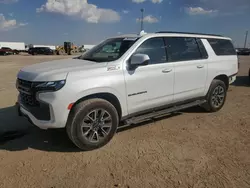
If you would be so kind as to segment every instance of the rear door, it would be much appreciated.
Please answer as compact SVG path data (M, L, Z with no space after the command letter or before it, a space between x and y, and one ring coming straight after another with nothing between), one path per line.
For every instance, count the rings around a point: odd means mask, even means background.
M194 98L204 96L205 87L206 83L207 75L207 61L208 55L202 42L200 39L189 37L165 37L166 42L169 62L174 62L175 75L174 76L174 102L177 102Z

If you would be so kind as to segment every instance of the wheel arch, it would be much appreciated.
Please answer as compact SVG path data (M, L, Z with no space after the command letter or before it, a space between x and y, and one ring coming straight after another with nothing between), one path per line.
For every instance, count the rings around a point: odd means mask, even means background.
M87 95L78 99L73 105L70 111L71 114L73 108L78 104L86 100L96 98L100 98L105 100L111 103L116 109L118 113L119 117L120 120L122 116L122 108L121 103L118 98L118 97L113 94L109 92L102 92L100 93L96 93Z
M217 76L212 80L220 80L224 82L226 86L227 91L229 87L229 77L227 75L223 74Z

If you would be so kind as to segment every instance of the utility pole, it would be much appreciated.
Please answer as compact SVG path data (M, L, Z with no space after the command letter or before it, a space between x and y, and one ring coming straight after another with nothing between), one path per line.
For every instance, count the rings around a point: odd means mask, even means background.
M244 46L245 49L246 47L248 35L248 31L246 31L245 41Z
M144 27L143 29L144 16L144 9L142 7L141 12L141 31L143 31Z

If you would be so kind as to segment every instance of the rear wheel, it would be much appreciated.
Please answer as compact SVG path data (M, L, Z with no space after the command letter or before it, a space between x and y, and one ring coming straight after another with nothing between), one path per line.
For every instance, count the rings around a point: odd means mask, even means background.
M91 150L99 148L107 144L112 138L116 132L119 122L118 114L115 108L112 104L105 100L101 99L89 99L78 104L73 108L71 113L66 127L68 136L75 145L79 148L83 150Z
M226 98L227 94L227 90L226 86L224 82L220 80L215 80L217 79L213 80L207 95L206 98L207 102L203 105L202 106L206 111L211 112L216 112L220 110L224 105Z

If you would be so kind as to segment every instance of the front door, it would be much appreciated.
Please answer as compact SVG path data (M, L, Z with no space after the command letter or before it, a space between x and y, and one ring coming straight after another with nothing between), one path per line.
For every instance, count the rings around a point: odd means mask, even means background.
M207 53L205 49L201 40L196 38L188 37L187 38L183 37L165 37L166 42L169 61L174 63L175 74L174 78L175 82L174 87L174 102L178 102L183 101L190 99L204 96L205 87L207 76Z
M172 103L173 99L174 77L174 70L173 63L168 63L167 58L164 39L159 37L148 39L141 44L135 52L134 54L146 54L150 57L150 61L148 65L144 66L139 66L134 71L124 70L127 93L127 102L129 115L130 114L153 108L167 104Z

